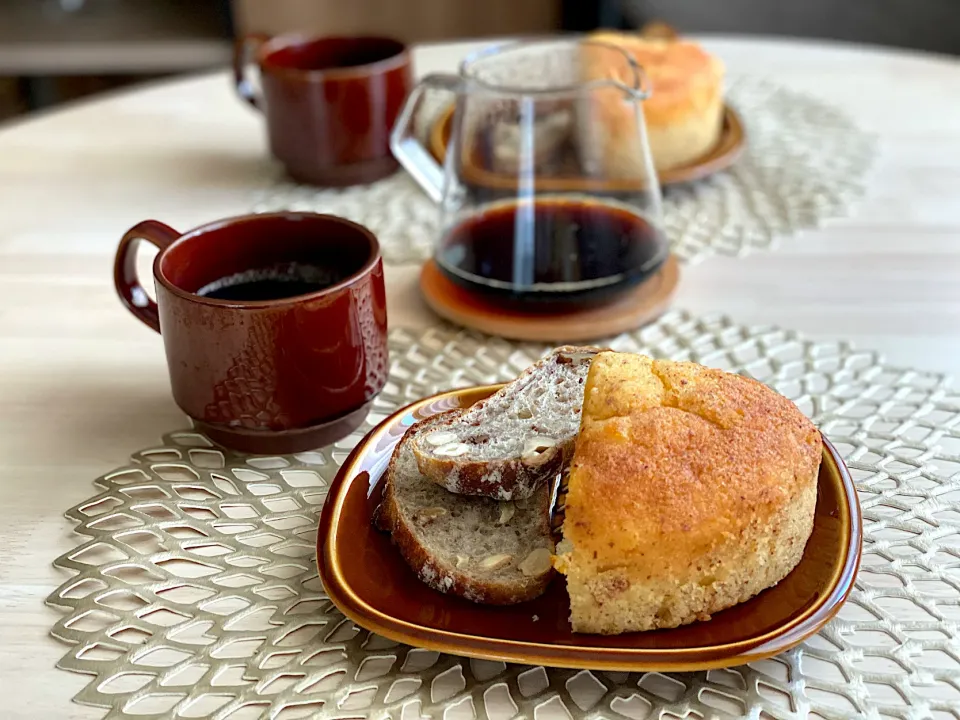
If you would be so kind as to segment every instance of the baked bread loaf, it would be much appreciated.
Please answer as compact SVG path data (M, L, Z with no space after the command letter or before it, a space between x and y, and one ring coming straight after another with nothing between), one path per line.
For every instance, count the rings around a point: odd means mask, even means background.
M593 360L586 385L582 425L571 464L557 568L566 575L574 632L610 634L674 627L696 621L748 599L783 579L799 562L812 529L822 442L819 432L792 402L757 381L690 363L655 360L639 355L603 352Z
M558 472L565 460L569 461L579 426L584 384L591 360L598 348L565 346L556 349L543 359L522 373L516 380L465 411L446 414L446 420L412 434L411 446L420 470L426 477L451 492L507 500L529 497Z
M450 419L446 412L412 425L395 449L390 462L376 521L378 527L389 532L404 559L423 582L436 590L479 603L502 605L530 600L543 593L554 573L551 563L553 544L549 519L552 488L542 485L531 497L510 502L452 494L420 475L412 450L412 439L417 433L441 426Z
M648 37L615 32L598 32L590 35L589 40L617 46L625 51L639 64L653 93L642 104L649 145L655 170L662 171L688 165L711 151L719 141L723 119L723 64L692 41L659 37ZM622 92L611 89L595 91L592 109L596 135L590 143L600 156L596 161L603 164L598 170L612 179L642 179L646 177L641 148L642 137L638 134L631 101L626 103ZM626 66L610 68L610 54L586 44L582 72L586 79L607 78L625 73ZM632 84L633 78L617 77L623 82Z

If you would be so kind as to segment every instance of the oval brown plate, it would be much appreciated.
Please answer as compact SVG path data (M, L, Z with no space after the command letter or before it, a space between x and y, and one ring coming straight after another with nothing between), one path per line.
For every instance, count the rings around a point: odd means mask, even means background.
M725 105L720 138L713 150L689 164L658 172L660 186L674 185L696 181L728 168L738 159L745 147L746 141L744 127L738 114L729 105ZM591 182L581 179L546 178L538 182L538 189L560 191L622 191L632 189L631 183L611 181ZM450 136L454 107L452 104L440 113L429 130L428 145L431 153L438 162L443 165ZM476 185L501 189L513 187L517 182L516 177L497 173L470 164L463 169L464 177Z
M346 616L364 628L402 643L463 656L557 667L633 671L692 671L743 664L781 653L818 631L836 614L852 588L859 562L861 542L861 517L854 483L836 450L825 439L813 533L800 563L783 581L750 600L713 616L711 620L675 629L610 636L572 633L568 622L569 606L562 576L554 580L545 595L526 603L505 607L484 606L436 592L419 581L390 542L389 536L374 529L370 520L381 495L381 482L392 452L405 430L418 420L449 409L465 407L493 393L500 385L451 391L420 400L390 416L368 434L346 460L331 487L319 522L317 555L320 576L327 595Z

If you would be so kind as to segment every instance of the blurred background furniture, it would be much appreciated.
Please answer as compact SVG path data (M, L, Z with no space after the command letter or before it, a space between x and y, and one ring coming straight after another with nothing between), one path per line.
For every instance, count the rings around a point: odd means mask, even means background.
M229 0L1 0L0 5L0 119L28 110L40 108L142 79L224 65L230 58L233 32Z
M639 27L649 21L663 21L687 33L722 33L774 35L837 40L882 45L960 55L960 2L955 0L806 0L799 2L788 0L619 0L601 0L599 14L610 26Z
M314 33L373 34L387 34L411 43L454 39L554 32L561 27L562 7L560 0L486 0L481 1L421 0L268 0L232 0L237 33L253 31L275 34L294 31Z
M563 26L561 0L487 0L483 3L427 0L0 0L0 119L136 81L226 65L229 60L234 37L253 31L274 34L285 32L390 34L411 43L470 37L553 32Z
M247 32L386 33L412 43L483 37L589 30L599 27L636 28L652 20L665 21L683 32L780 35L845 40L960 54L960 2L956 0L810 0L801 3L784 0L583 0L494 0L454 2L447 0L0 0L0 119L136 81L226 65L234 37Z

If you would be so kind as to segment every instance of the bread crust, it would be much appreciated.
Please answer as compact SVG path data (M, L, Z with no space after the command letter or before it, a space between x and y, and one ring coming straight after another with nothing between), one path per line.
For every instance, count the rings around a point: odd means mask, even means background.
M420 471L428 478L452 493L478 496L501 500L509 500L529 498L549 481L568 463L572 456L575 438L571 437L538 456L535 463L520 458L478 460L438 457L425 449L421 443L425 433L413 435L412 446ZM522 372L515 381L502 388L493 396L477 403L470 410L479 411L493 398L511 394L514 384L523 381L538 370L538 362ZM599 349L591 346L561 346L550 354L562 357L562 353L594 355ZM459 420L465 411L456 410L445 413L445 420L430 428L436 430L451 426Z
M564 541L572 545L555 563L566 576L574 631L607 634L673 627L709 618L711 614L746 600L783 579L799 562L812 529L822 445L820 433L792 402L754 380L689 363L678 363L619 353L601 353L593 362L586 386L582 426L570 472L563 529Z
M421 421L410 427L401 441L394 450L387 470L382 497L374 521L378 528L389 533L400 554L422 582L440 592L461 597L476 603L499 605L515 604L536 598L544 592L555 574L553 567L538 575L524 576L515 582L496 583L471 577L468 573L444 562L429 551L418 538L412 519L405 516L395 495L393 481L398 458L405 444L416 432L442 424L452 414L459 414L460 410L451 410ZM544 489L541 515L544 535L549 537L549 494ZM475 502L494 502L486 499L463 499Z
M549 458L536 466L529 466L519 460L458 461L424 454L415 447L418 465L422 473L433 482L454 493L504 500L528 498L551 477L561 470L565 458L571 458L574 444L572 440L562 446L551 450Z

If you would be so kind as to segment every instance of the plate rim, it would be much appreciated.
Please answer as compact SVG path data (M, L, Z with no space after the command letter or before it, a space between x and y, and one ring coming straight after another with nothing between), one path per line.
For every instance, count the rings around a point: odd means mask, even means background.
M747 135L745 126L738 112L725 99L722 106L722 128L716 144L703 155L682 165L656 172L660 187L676 186L698 181L729 168L738 160L746 149ZM448 103L431 121L427 131L427 148L431 156L442 166L445 162L448 140L448 126L454 117L455 103ZM619 190L624 183L610 181L598 183L601 190L604 185L614 186ZM481 170L483 175L490 175L496 178L507 179L502 174ZM576 189L576 184L565 183L561 177L556 184ZM493 187L494 185L480 184L484 187ZM625 183L628 188L633 186L629 183Z
M620 671L694 671L721 668L762 660L784 652L816 633L834 618L853 590L862 552L862 514L855 485L846 465L834 446L823 434L823 458L835 464L840 482L839 496L844 499L846 534L845 557L831 577L818 602L791 621L761 635L732 643L690 648L610 648L579 644L573 645L490 638L431 628L396 618L372 607L342 580L336 548L336 533L330 532L339 518L350 484L362 474L351 471L363 449L381 437L403 417L432 404L438 405L447 399L465 394L493 393L506 383L499 383L448 390L420 399L397 410L369 431L348 455L330 486L318 526L316 561L321 582L328 597L343 614L358 626L404 644L459 656L560 668Z

